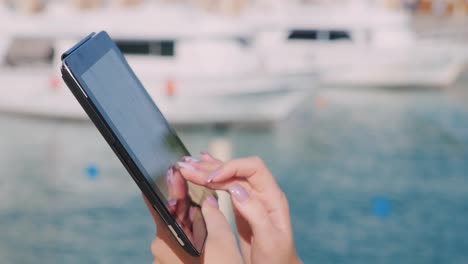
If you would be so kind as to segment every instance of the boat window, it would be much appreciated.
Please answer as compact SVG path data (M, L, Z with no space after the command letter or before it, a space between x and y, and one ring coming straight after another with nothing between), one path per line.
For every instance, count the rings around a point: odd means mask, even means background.
M288 39L293 40L317 40L319 36L319 32L316 30L292 30L289 36L288 35Z
M331 30L329 33L329 39L332 40L351 40L351 36L350 36L349 32L341 30Z
M167 40L155 41L149 41L127 40L121 40L116 42L117 46L118 46L122 53L126 54L137 55L144 55L165 56L175 56L175 45L174 41Z
M36 39L20 38L12 40L6 52L5 61L4 61L6 65L14 67L19 66L40 66L49 65L53 64L54 56L54 48L52 40L44 39Z
M351 38L350 34L348 31L342 30L307 30L302 29L298 30L292 30L289 36L288 37L289 40L321 40L350 40Z
M249 39L242 37L238 37L236 38L235 38L237 42L241 44L242 46L246 46L245 47L250 45L250 43Z

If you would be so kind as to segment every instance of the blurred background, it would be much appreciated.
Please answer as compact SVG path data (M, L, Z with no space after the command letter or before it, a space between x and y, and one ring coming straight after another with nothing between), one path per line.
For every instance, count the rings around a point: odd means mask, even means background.
M151 263L149 247L156 230L142 201L140 191L62 82L59 70L61 53L90 32L105 30L112 36L162 111L174 126L194 156L204 149L224 159L257 154L264 159L289 199L296 246L304 263L468 263L468 67L468 0L295 0L0 0L0 263Z

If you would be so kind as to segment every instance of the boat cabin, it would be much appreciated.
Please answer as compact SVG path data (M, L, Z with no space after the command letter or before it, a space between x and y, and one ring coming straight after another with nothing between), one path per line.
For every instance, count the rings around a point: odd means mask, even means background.
M288 40L297 40L320 41L335 41L350 40L352 39L351 34L348 30L327 30L305 29L293 29L289 31Z

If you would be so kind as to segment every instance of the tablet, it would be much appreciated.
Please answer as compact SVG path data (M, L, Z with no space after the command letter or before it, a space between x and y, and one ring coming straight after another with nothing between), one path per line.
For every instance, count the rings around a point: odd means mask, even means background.
M163 219L178 242L186 251L193 255L201 255L207 234L205 223L200 208L203 201L208 195L216 196L214 192L203 187L186 182L180 175L173 170L173 165L185 156L189 156L189 152L169 124L139 80L116 45L105 31L91 34L62 55L62 65L61 70L63 79L71 91L148 200Z

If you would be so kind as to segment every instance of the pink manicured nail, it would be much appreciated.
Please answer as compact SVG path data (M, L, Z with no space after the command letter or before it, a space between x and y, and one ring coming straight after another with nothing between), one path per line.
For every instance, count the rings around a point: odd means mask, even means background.
M219 208L219 205L217 199L212 195L210 195L206 197L206 200L209 205L210 203L210 206L217 208Z
M249 198L249 194L247 193L246 189L239 184L235 183L229 187L229 191L234 198L236 200L239 202L243 202L247 200Z
M177 163L179 167L194 171L195 170L197 169L192 165L188 163L184 162L177 162Z
M209 153L205 151L203 151L199 152L203 155L208 156L211 160L216 161L216 159Z
M177 204L177 200L173 199L169 199L167 203L169 207L173 207Z
M191 162L198 163L201 161L197 159L189 156L185 156L184 158L183 156L183 160L186 162Z
M211 183L216 176L218 176L218 175L220 171L220 169L217 169L208 174L206 181L207 183Z
M173 181L173 168L171 168L173 167L169 168L166 174L166 180L168 185L172 185Z

